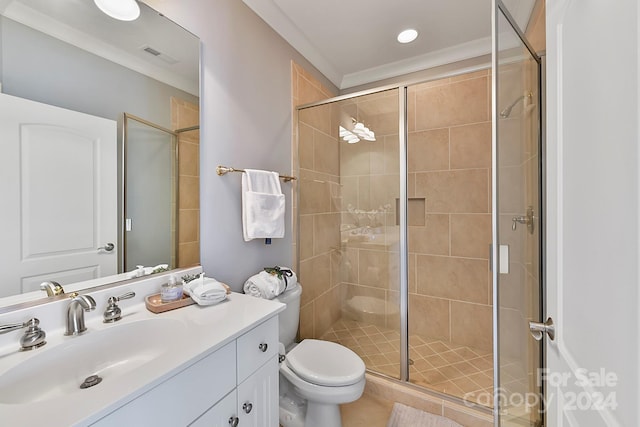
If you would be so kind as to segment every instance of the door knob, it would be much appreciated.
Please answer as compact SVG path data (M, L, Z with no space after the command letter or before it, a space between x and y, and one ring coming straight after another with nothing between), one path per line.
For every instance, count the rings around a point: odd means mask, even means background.
M247 402L245 403L244 403L242 408L245 413L248 414L252 411L253 406L252 403L248 402Z
M235 416L231 416L229 420L229 425L232 427L237 427L239 423L239 418Z
M99 249L97 250L103 250L107 252L110 252L114 250L115 246L113 243L107 243L105 246L97 248Z
M538 341L542 340L544 333L546 333L552 342L555 338L555 329L554 324L552 318L549 317L544 323L530 321L529 326L530 332L534 339Z

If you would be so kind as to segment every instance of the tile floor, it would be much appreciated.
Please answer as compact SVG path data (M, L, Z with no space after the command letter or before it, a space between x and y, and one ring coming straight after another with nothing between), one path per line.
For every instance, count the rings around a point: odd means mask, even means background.
M386 427L392 411L394 403L388 400L365 393L360 399L354 402L340 406L343 427Z
M462 398L486 406L492 407L493 381L493 361L491 352L419 336L409 336L410 349L409 356L412 361L409 374L411 383L436 391ZM399 358L399 332L382 327L350 320L339 320L321 338L325 340L336 342L346 346L358 354L363 360L369 370L397 378L400 371Z

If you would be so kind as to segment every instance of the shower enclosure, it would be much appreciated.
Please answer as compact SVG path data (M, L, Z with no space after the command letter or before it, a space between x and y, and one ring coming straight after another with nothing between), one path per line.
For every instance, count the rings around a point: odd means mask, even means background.
M178 175L177 134L172 131L138 117L125 113L123 121L124 134L122 151L123 159L123 223L123 249L122 271L134 271L137 265L150 266L165 264L176 267L177 247L176 224L178 211L177 207Z
M536 368L540 366L540 345L528 335L528 321L540 319L541 178L540 69L538 56L527 48L526 41L499 0L495 7L493 65L453 71L424 82L394 85L298 107L298 264L302 286L300 338L320 338L344 344L362 357L369 372L418 386L447 399L460 399L477 408L493 408L497 425L533 425L539 421L539 391Z

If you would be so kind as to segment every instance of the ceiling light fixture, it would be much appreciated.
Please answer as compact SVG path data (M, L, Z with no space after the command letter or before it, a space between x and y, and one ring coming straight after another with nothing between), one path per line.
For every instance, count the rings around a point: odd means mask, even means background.
M362 123L352 118L352 122L354 126L353 130L351 131L347 129L342 126L339 126L339 136L345 141L351 144L359 142L362 139L369 141L376 141L375 133L368 128Z
M352 122L354 125L353 133L355 134L360 138L369 141L375 141L375 133L364 125L363 123L357 121L356 119L352 118Z
M347 142L351 144L361 141L360 140L354 133L341 126L339 128L339 134L342 139Z
M397 41L404 44L409 43L413 41L417 38L418 34L418 32L414 29L406 29L398 34L397 39Z
M94 2L99 9L110 17L123 21L132 21L138 18L140 14L140 8L136 0L94 0Z

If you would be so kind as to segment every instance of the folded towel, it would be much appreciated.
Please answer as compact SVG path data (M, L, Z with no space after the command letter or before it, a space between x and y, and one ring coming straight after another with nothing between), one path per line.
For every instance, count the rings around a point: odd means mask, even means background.
M272 299L284 292L289 285L297 282L297 276L292 270L286 267L275 266L277 267L265 269L259 273L252 276L246 281L243 287L245 293L252 296L267 299Z
M152 274L156 270L164 271L168 271L168 264L160 264L154 267L145 267L141 265L136 265L137 269L130 272L124 273L128 279L139 277L143 277L143 276Z
M198 305L213 305L225 300L227 297L227 289L224 284L212 278L206 278L201 275L201 277L184 284L184 290Z
M246 169L242 176L242 210L243 236L246 242L256 238L284 238L285 197L282 193L278 173L265 171Z

